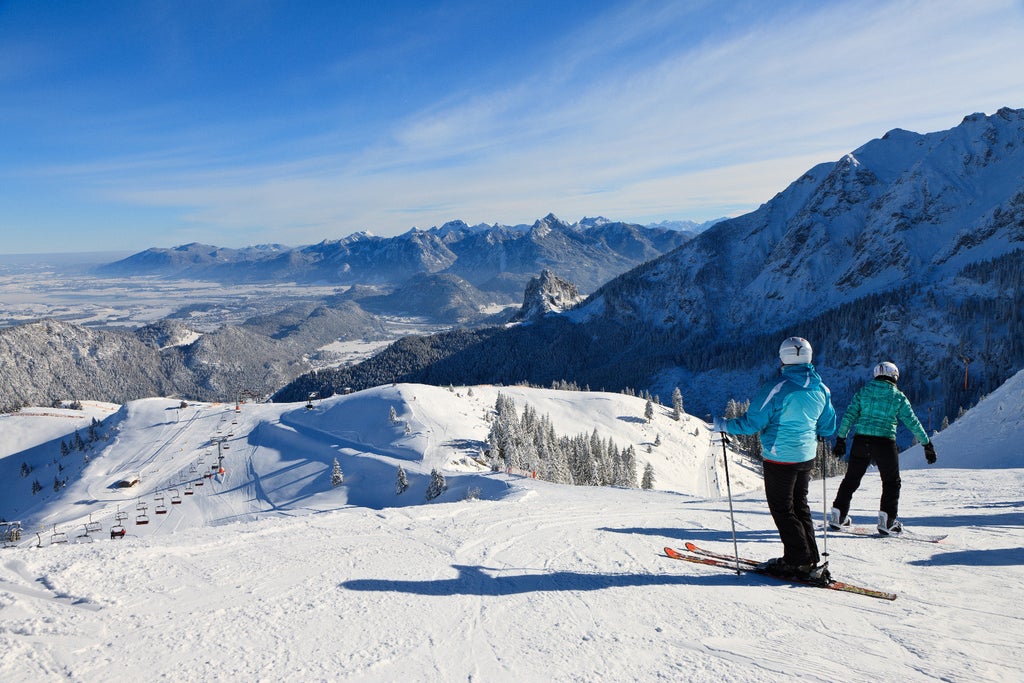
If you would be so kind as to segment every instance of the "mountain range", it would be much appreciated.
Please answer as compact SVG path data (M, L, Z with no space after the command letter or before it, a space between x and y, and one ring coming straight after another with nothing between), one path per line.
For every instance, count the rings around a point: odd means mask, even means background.
M414 229L394 237L378 237L363 231L338 240L326 240L314 245L291 248L276 244L230 249L195 243L171 248L152 248L98 268L97 274L119 277L141 275L236 282L288 282L399 286L422 273L458 276L479 289L517 299L530 279L546 267L589 292L620 273L667 252L695 237L696 231L666 227L649 227L599 218L585 218L571 225L550 213L530 226L475 225L455 220L427 230Z
M1024 300L1024 111L1004 108L992 115L972 114L951 130L924 134L895 129L835 161L816 165L755 211L717 224L665 255L652 259L599 287L576 309L516 328L439 336L389 349L360 367L338 370L338 377L301 378L278 394L283 399L312 384L328 394L335 380L347 386L362 387L364 374L382 380L381 365L390 368L391 381L547 383L565 378L603 388L646 387L666 397L676 385L694 399L701 412L719 411L729 397L750 396L759 381L775 373L777 343L793 333L810 339L817 349L816 359L839 402L847 400L879 360L891 360L901 367L903 387L922 410L949 419L1024 366Z

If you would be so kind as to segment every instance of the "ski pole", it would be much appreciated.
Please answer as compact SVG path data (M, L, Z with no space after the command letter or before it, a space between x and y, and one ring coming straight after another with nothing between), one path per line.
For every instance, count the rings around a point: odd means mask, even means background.
M732 533L737 575L741 574L734 514L731 493L731 489L728 464L728 459L726 447L728 440L726 432L720 432L725 468L725 475Z
M821 462L821 471L823 494L822 498L824 523L823 526L823 551L822 556L827 564L829 554L827 548L828 514L826 480L826 444L825 440L819 437L818 442L818 452Z

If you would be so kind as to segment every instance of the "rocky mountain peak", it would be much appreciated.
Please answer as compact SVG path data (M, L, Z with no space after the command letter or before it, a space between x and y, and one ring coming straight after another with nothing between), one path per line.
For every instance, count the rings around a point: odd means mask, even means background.
M513 318L513 322L522 322L536 320L552 313L559 313L575 305L582 300L577 287L570 282L559 277L549 270L545 269L539 276L531 279L525 289L523 305Z

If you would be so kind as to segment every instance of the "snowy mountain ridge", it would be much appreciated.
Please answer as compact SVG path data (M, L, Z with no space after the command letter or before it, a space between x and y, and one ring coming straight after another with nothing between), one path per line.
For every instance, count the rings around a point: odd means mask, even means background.
M479 288L518 297L528 279L547 267L590 291L633 266L667 252L692 238L692 232L645 226L588 217L572 225L550 214L528 226L470 225L458 220L425 230L414 228L396 237L378 237L364 231L343 238L295 248L276 245L230 249L195 243L167 249L155 247L96 269L103 275L146 275L237 282L293 281L300 282L326 282L350 285L400 284L422 272L458 275Z
M962 266L1007 254L1024 245L1024 110L1001 109L994 116L971 115L954 129L922 135L896 130L868 143L833 163L818 164L755 212L717 224L686 245L611 282L592 297L591 312L618 311L643 324L661 327L693 326L702 329L733 329L747 325L785 324L880 291L912 283L937 284L955 277ZM631 293L627 302L619 292L628 288Z

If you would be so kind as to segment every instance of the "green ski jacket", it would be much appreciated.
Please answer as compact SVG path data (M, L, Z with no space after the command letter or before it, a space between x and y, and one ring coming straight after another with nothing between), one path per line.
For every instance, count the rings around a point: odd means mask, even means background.
M837 435L845 439L852 428L856 425L855 434L895 439L897 430L897 420L905 425L914 435L921 444L929 444L929 439L922 425L914 413L909 400L892 382L882 379L875 379L863 386L854 396L840 424Z

